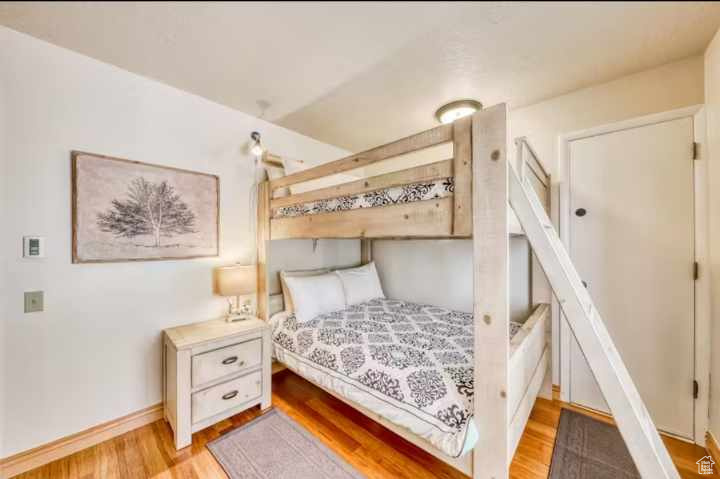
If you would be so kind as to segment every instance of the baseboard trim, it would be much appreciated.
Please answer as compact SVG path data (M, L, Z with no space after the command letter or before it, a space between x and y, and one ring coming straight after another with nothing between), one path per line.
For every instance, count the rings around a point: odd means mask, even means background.
M163 405L161 403L111 421L93 427L75 434L59 439L24 452L19 453L0 460L0 476L4 479L23 473L51 462L118 436L137 428L155 422L163 417Z
M717 441L711 431L707 431L705 436L706 442L706 449L716 463L720 464L720 448Z
M560 395L560 386L553 383L552 388L552 399L555 401L559 401L561 400Z

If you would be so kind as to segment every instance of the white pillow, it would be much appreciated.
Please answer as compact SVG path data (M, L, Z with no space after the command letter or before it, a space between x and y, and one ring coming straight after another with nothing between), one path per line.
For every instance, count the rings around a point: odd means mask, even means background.
M285 276L285 282L291 294L296 318L301 322L309 321L322 314L345 309L346 305L342 283L336 274L330 273L312 276Z
M287 287L286 280L287 277L291 277L314 276L329 273L331 269L327 268L320 268L322 269L306 270L300 270L290 271L282 270L280 273L280 279L284 306L284 310L289 313L294 312L294 308L292 296Z
M347 305L352 305L378 298L385 298L376 269L374 262L368 264L360 267L334 271L342 283L345 299Z

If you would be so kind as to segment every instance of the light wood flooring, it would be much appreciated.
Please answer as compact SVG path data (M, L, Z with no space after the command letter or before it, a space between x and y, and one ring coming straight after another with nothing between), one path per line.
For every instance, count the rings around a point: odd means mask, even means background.
M462 478L466 477L338 400L289 371L285 370L273 376L273 405L286 413L328 445L369 478ZM206 443L239 426L260 414L257 407L193 435L193 445L178 452L173 448L171 428L163 421L156 422L16 477L24 479L154 478L226 478L225 474L206 447ZM563 404L556 401L538 399L511 466L511 479L545 479L548 473L558 421ZM697 474L696 461L707 453L700 447L672 439L665 439L683 478L709 478Z

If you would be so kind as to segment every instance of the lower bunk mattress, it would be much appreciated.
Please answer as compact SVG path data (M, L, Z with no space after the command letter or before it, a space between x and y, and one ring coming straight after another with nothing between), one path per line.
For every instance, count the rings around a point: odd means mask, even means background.
M473 365L473 315L434 306L387 299L376 299L301 322L292 314L281 312L270 318L275 357L293 371L336 395L356 403L420 437L450 457L460 457L472 449L477 441L478 433L473 417L474 370ZM511 419L519 406L545 350L544 321L529 321L524 323L510 322L510 350L508 400L508 413Z

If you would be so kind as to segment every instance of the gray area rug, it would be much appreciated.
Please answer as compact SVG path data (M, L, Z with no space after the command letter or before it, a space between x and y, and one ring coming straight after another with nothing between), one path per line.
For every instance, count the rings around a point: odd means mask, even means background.
M585 415L563 408L561 415L552 457L549 479L641 479L623 439L615 426L602 422Z
M263 415L211 442L206 445L231 479L359 479L364 477L337 455L289 417L277 409L273 409Z

